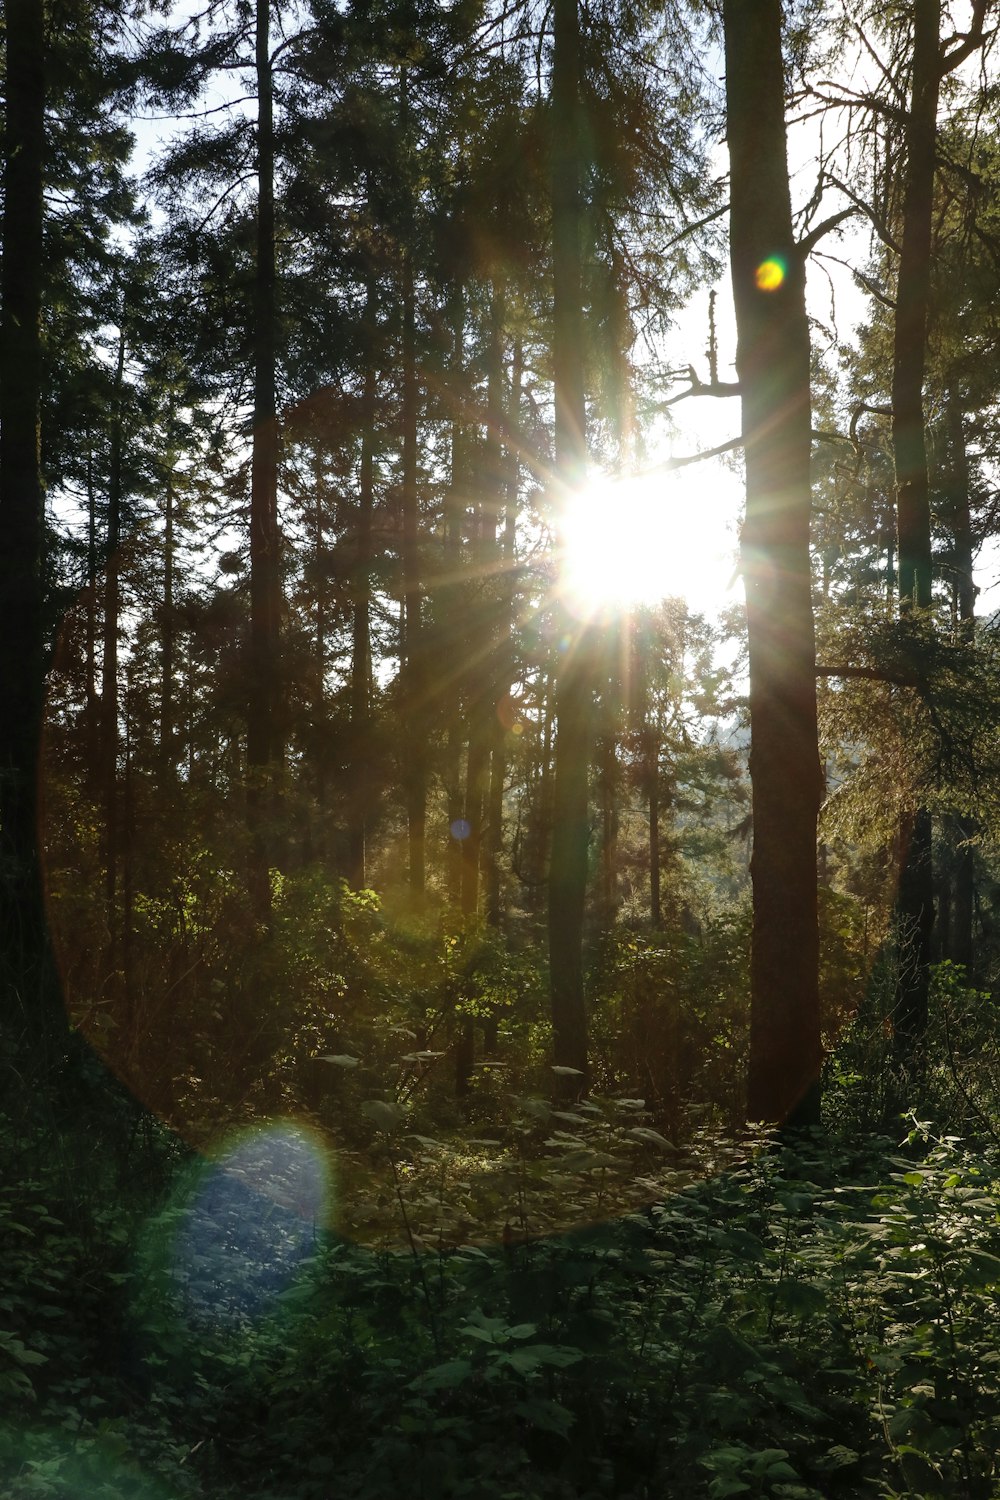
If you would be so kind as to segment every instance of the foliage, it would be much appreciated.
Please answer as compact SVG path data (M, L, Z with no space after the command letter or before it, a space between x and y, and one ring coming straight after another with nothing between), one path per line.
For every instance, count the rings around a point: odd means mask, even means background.
M38 1170L4 1195L1 1231L7 1270L0 1372L10 1420L0 1435L0 1471L11 1499L198 1500L204 1495L318 1499L330 1492L372 1500L403 1486L418 1496L640 1497L654 1489L685 1497L908 1497L992 1494L1000 1397L993 1303L1000 1278L995 1202L1000 1157L913 1122L900 1150L884 1139L807 1138L794 1147L747 1143L688 1186L632 1176L648 1197L606 1224L536 1239L515 1222L481 1241L444 1234L366 1248L315 1226L275 1196L274 1178L253 1186L206 1165L171 1169L169 1141L159 1137L130 1155L133 1170L148 1151L171 1173L169 1195L156 1206L93 1156L87 1195L75 1192L66 1152L38 1153L41 1138L6 1118L5 1147ZM386 1231L423 1211L407 1188L381 1207ZM643 1137L622 1106L600 1112L599 1128ZM578 1132L524 1110L519 1130ZM459 1211L464 1184L446 1179L438 1211ZM427 1139L417 1152L440 1163L444 1144ZM526 1170L527 1194L557 1191ZM563 1160L591 1147L563 1142Z

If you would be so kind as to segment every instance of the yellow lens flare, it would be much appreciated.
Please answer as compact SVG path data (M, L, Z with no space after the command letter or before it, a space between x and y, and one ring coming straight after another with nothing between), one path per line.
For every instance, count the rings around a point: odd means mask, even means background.
M787 264L781 257L775 256L766 259L757 266L755 273L755 281L758 289L765 292L771 292L777 290L785 281L787 274Z

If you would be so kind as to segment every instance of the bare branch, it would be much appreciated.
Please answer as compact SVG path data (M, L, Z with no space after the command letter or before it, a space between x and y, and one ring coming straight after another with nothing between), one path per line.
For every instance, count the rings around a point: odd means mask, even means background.
M702 381L692 366L688 365L684 373L690 381L689 387L666 399L651 406L649 410L659 413L664 411L683 400L693 396L730 397L740 394L741 388L739 382L721 382L717 380L707 383Z
M838 227L841 223L863 211L861 205L856 205L840 211L824 220L808 233L798 244L797 249L803 258L809 254L824 235Z
M744 446L746 440L742 434L737 437L710 449L694 454L671 458L641 471L643 476L653 474L669 472L734 451Z
M942 77L953 71L975 51L984 46L987 39L983 29L987 13L994 4L996 0L974 0L972 23L969 32L957 35L944 44L946 49L952 39L958 43L951 51L944 50L941 58L940 69Z
M837 177L826 170L826 180L846 196L855 206L862 213L868 218L880 240L895 253L900 253L900 246L891 233L885 220L876 211L873 205L862 199Z

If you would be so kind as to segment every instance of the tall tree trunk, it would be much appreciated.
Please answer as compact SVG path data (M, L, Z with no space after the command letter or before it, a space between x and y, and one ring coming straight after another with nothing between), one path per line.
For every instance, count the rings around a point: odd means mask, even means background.
M472 555L473 597L468 700L469 733L465 817L470 829L463 845L462 911L467 921L478 915L481 877L487 851L484 847L491 756L499 691L500 581L497 534L502 486L502 346L504 291L494 285L491 309L491 326L487 360L487 418Z
M587 637L565 612L557 633L564 643L555 678L556 737L548 925L554 1065L576 1069L585 1088L588 1062L582 948L589 837L587 793L593 696ZM555 417L555 488L559 511L565 510L585 480L587 451L582 302L582 175L580 155L580 30L578 0L554 0L552 78L552 192L554 313L553 354Z
M372 771L371 767L372 695L371 600L372 532L374 509L374 463L377 372L376 351L376 289L374 275L368 275L364 320L367 336L367 349L361 402L361 443L356 557L354 566L352 619L351 720L352 755L354 762L353 791L348 830L350 879L359 889L368 882L367 851L372 805Z
M748 1109L750 1119L798 1124L818 1119L820 1061L816 836L820 791L816 701L814 626L810 593L810 347L804 295L804 261L793 239L786 149L780 0L724 0L728 140L730 153L731 253L746 461L746 514L740 550L747 598L753 835L752 995Z
M85 624L85 691L86 699L85 722L86 763L88 788L93 793L99 783L100 702L97 690L96 658L98 587L97 507L93 468L93 444L88 433L87 478L88 522L87 561L87 586L85 594L86 619Z
M954 388L947 395L946 416L948 426L950 511L953 540L956 631L959 640L971 644L975 638L975 609L976 589L973 573L973 542L970 506L970 480L961 398ZM944 957L965 967L971 983L976 982L973 930L975 902L975 851L972 841L980 830L975 818L955 816L949 819L949 834L954 847L948 940L941 939Z
M462 659L463 606L459 584L466 503L465 499L466 467L465 430L462 416L464 371L465 289L459 282L453 290L451 313L452 330L451 377L452 416L450 425L451 463L450 481L444 500L443 577L438 589L439 611L444 623L446 650L451 657ZM464 813L461 773L463 726L456 704L452 704L448 717L443 777L447 804L446 888L449 908L453 913L461 911L463 842L457 835Z
M123 451L123 391L126 341L125 330L126 312L123 304L114 387L108 498L107 549L104 598L102 685L101 781L104 816L105 852L105 897L108 938L108 967L114 973L119 959L118 876L120 832L118 781L119 722L119 659L122 473Z
M425 890L426 801L427 793L427 734L426 665L424 660L419 533L419 500L417 470L418 440L418 389L416 359L416 294L413 249L412 202L403 234L402 279L402 465L401 479L403 592L401 673L403 681L405 762L403 775L408 835L408 880L411 901L417 910L423 906ZM400 68L400 124L404 140L409 132L409 97L406 65Z
M644 765L648 803L651 924L654 932L662 927L662 901L661 897L662 863L660 835L660 783L659 770L660 736L656 727L648 726L645 732Z
M508 701L513 680L516 584L515 576L519 478L520 468L516 438L519 427L519 413L523 372L523 349L519 338L514 349L511 390L505 427L507 432L504 527L501 564L501 614L498 650L498 701ZM501 892L500 859L503 837L503 796L508 763L507 746L508 727L499 712L494 716L487 826L486 894L485 911L487 925L498 931L502 925L503 905Z
M276 401L276 368L278 339L275 234L273 88L269 40L270 0L256 0L255 62L258 103L257 134L257 208L254 289L254 393L250 525L250 634L247 729L247 814L250 839L249 894L257 919L267 922L271 906L269 871L273 850L268 824L273 815L277 773L281 759L279 632L281 601L280 543L277 502L278 444Z
M601 841L601 918L604 929L608 932L613 928L617 914L618 838L619 825L617 801L618 791L618 764L616 752L616 739L612 723L606 722L598 743L596 757L599 773L602 836ZM614 715L608 714L606 719L610 721Z
M939 50L940 0L913 0L914 37L911 100L905 130L905 169L901 244L897 277L893 343L892 399L892 435L896 483L899 611L929 608L932 602L930 505L923 404L926 357L926 336L930 291L930 268L938 104L941 70Z
M475 983L482 875L489 851L487 826L491 755L497 722L499 627L498 607L500 583L498 565L497 536L502 480L502 344L504 313L503 288L493 285L487 365L487 420L472 548L473 597L468 680L468 741L465 808L466 836L462 843L462 915L467 941L473 944L469 954L469 979ZM474 1022L465 1017L459 1037L456 1078L459 1094L467 1091L474 1059Z
M3 203L2 322L0 345L0 730L0 948L10 964L12 1020L33 1042L47 1039L51 1016L35 1014L40 991L33 982L45 937L37 843L37 788L44 671L43 604L44 492L40 460L40 425L42 370L41 329L45 65L43 0L7 0Z
M938 100L941 76L940 45L941 0L914 0L911 100L905 127L905 158L901 241L895 300L892 384L892 433L896 486L898 578L898 606L901 618L932 606L930 503L923 404L928 316ZM926 1028L934 917L931 815L920 806L905 817L900 833L901 860L896 915L899 957L894 1016L896 1054L905 1067L910 1065Z
M419 533L419 501L417 481L417 432L418 398L416 369L415 294L412 258L407 250L404 268L403 313L402 505L404 606L403 615L406 764L404 773L408 838L408 875L411 898L418 907L422 904L425 888L426 787L426 712L423 649Z
M164 545L164 582L161 629L161 663L159 749L163 780L171 782L176 772L175 729L175 700L174 685L176 625L174 608L176 500L172 465L166 473Z

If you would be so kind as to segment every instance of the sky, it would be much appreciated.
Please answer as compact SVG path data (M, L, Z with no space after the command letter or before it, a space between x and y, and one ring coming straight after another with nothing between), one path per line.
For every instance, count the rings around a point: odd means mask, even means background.
M649 553L652 546L661 561L664 587L667 593L683 593L691 609L712 616L742 596L734 564L744 497L738 457L731 456L652 477L626 498L607 491L606 505L619 529L630 520L637 529L635 570L647 576L651 570ZM856 326L867 316L868 302L845 267L822 257L824 251L861 266L867 258L867 231L850 222L839 237L823 243L807 268L807 302L816 330L835 324L838 342L852 342ZM673 434L661 429L650 434L650 462L714 447L738 435L740 423L739 399L693 398L672 407ZM693 366L707 380L708 288L700 289L681 313L663 351L667 366ZM819 140L819 125L814 121L794 125L788 134L793 206L806 202L814 191ZM735 329L728 273L717 282L716 315L720 380L735 380ZM183 120L152 118L133 121L136 138L135 169L142 171L162 141L186 126ZM992 547L980 561L977 578L981 591L978 607L981 613L1000 606L1000 554ZM841 59L842 74L856 87L866 86L865 61L857 57ZM202 8L195 0L179 0L172 18L181 18ZM663 508L662 521L657 510L651 539L649 497L654 494ZM725 148L717 147L714 168L723 176L727 167ZM843 205L835 192L824 214ZM210 106L225 101L217 83ZM232 77L233 97L241 96L238 78Z

